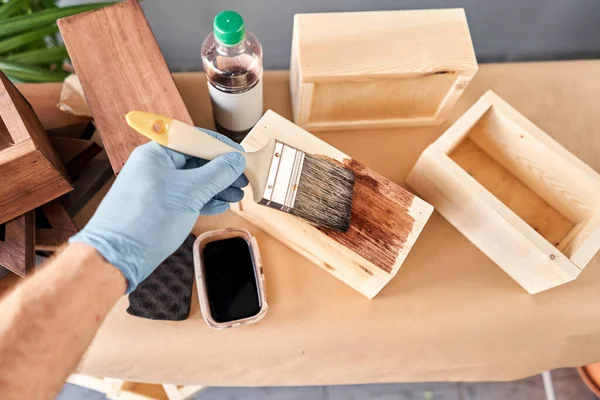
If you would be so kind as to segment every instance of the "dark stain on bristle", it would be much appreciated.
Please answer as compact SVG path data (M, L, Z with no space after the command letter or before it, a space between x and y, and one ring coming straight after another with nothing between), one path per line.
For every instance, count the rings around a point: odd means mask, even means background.
M330 161L342 165L355 173L355 182L351 214L350 227L346 232L342 232L319 228L325 234L384 271L391 273L397 257L412 230L415 220L407 213L415 196L387 179L354 160L348 159L342 164L332 158L326 158Z

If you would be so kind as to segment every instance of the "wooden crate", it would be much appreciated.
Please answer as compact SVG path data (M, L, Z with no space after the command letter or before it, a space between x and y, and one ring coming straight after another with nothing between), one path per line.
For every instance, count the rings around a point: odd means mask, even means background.
M310 153L326 156L345 165L356 173L350 228L346 233L316 228L296 217L255 203L252 199L251 191L248 187L244 200L231 208L239 214L315 263L324 270L333 275L369 298L374 297L395 275L407 256L433 210L431 206L415 196L277 114L269 110L257 123L241 144L248 151L254 151L263 147L271 137Z
M304 14L295 14L294 21L290 70L290 82L294 122L309 131L428 125L436 125L443 121L478 69L465 14L463 9L441 9L435 10L390 11Z
M72 189L71 183L40 122L29 104L4 74L0 73L0 176L2 180L0 187L0 224L13 219L43 204L56 198Z
M494 93L489 91L435 142L423 152L408 178L407 183L476 246L528 291L532 294L566 283L576 278L600 247L600 175L570 153Z

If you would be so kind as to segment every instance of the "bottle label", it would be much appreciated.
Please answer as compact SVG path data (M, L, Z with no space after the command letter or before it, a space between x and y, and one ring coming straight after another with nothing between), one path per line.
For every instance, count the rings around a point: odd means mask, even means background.
M226 93L219 90L207 82L211 99L214 119L222 127L230 131L246 131L253 127L263 114L263 83L261 78L256 85L248 91L241 93Z

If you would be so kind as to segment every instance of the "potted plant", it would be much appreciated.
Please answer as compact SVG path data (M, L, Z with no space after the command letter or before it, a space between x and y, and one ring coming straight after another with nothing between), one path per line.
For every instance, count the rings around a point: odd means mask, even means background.
M58 37L57 19L67 16L103 7L112 3L95 3L62 7L57 6L58 0L0 0L0 68L14 83L33 82L52 82L61 81L69 74L68 53Z

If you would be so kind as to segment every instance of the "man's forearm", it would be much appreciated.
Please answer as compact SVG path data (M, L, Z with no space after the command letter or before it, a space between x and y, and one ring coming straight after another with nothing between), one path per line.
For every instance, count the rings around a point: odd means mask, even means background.
M126 281L121 272L107 262L91 247L84 244L75 243L68 246L64 251L16 289L0 302L0 391L2 399L49 399L54 397L79 361L105 317L118 299L126 291Z

